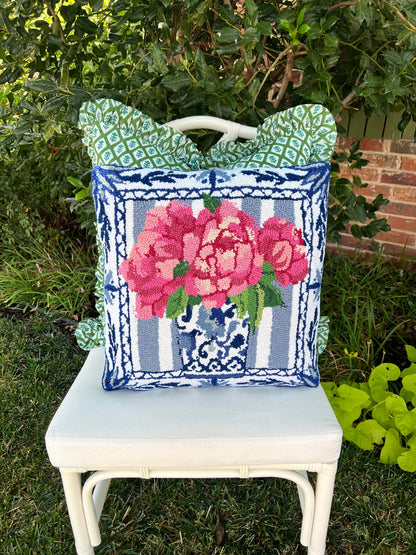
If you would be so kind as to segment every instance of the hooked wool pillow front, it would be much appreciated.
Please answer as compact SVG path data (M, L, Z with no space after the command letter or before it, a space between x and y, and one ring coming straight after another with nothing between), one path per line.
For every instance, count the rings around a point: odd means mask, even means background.
M98 166L93 169L92 190L96 207L99 234L104 253L105 333L106 362L103 383L105 389L127 388L140 390L161 387L219 385L281 385L285 386L318 385L317 350L321 279L324 255L329 177L329 163L318 162L304 166L280 168L183 171Z

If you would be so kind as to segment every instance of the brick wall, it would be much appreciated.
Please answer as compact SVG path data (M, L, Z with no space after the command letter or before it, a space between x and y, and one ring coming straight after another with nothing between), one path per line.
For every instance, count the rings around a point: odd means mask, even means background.
M382 232L376 235L375 241L377 245L383 247L384 253L399 257L404 252L405 257L412 257L416 255L416 142L409 140L370 139L365 138L361 140L360 149L363 153L363 157L369 160L369 164L365 167L356 171L363 183L368 183L368 187L356 192L372 200L380 193L391 202L378 211L379 217L386 217L391 228L390 232ZM360 243L349 233L343 233L340 244L345 251L353 251ZM365 254L374 253L375 249L372 241L364 238L361 242L361 252ZM337 150L347 149L355 139L342 137L338 139ZM350 178L348 167L342 166L341 175Z

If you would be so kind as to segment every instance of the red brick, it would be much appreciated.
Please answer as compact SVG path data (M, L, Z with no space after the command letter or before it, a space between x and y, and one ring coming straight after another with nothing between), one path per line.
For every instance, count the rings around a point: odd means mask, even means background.
M358 193L369 198L374 199L378 194L382 194L387 200L392 200L393 196L393 190L400 189L405 189L402 187L396 187L376 183L374 184L369 184L365 189L355 190L356 194ZM399 200L405 200L400 198L399 198Z
M393 152L403 154L411 154L416 155L416 144L414 141L410 140L392 140L390 146L390 151Z
M388 215L387 219L390 226L393 231L403 231L407 233L412 235L416 235L416 219L403 217L392 215Z
M383 243L386 242L404 246L406 244L411 247L411 246L415 246L415 236L411 236L404 232L396 231L392 230L390 231L377 233L376 240Z
M416 252L416 244L413 237L406 237L405 235L403 240L399 242L392 240L389 241L383 238L383 234L385 236L390 233L392 239L397 238L390 232L385 233L380 233L372 240L364 238L361 241L349 235L341 234L341 238L339 243L342 248L357 249L359 246L361 254L364 252L373 253L377 251L377 245L384 250L385 253L399 256L403 254L407 257L412 257Z
M391 183L401 185L405 185L416 186L416 174L409 172L395 172L384 170L381 175L381 183Z
M367 168L375 167L379 168L398 169L400 168L400 156L383 154L365 153L364 157L369 161Z
M357 175L363 183L371 182L378 183L380 180L381 170L374 168L367 167L356 170L353 170L353 174L347 165L340 165L340 177L346 178L352 181L353 175Z
M408 218L415 218L415 228L416 226L416 204L406 204L394 202L389 202L388 204L381 207L380 212L387 214L392 214Z
M399 185L390 188L390 196L384 195L390 200L401 201L416 204L416 188L407 186L397 186Z
M382 243L381 245L385 253L392 256L399 258L400 257L411 258L416 255L416 247L406 246L387 243Z
M372 151L383 152L384 148L384 141L381 139L372 139L364 138L360 140L360 150L365 151Z
M412 171L416 172L416 156L402 156L401 161L400 169L404 171Z
M354 170L354 174L358 176L361 180L363 183L370 182L375 182L379 183L380 179L381 170L373 168L365 167L358 170Z
M347 255L357 255L361 257L370 258L376 255L377 253L373 247L374 243L370 243L362 244L358 252L356 246L339 245L332 243L327 245L327 249L329 252L336 253L340 250ZM381 244L375 241L375 244L379 245L383 250L384 253L390 257L399 258L403 256L406 258L413 258L416 254L416 247L407 247L404 249L402 245L398 245L385 243Z
M367 247L368 241L369 243L368 239L364 239L360 240L356 238L349 234L341 233L341 237L338 243L342 246L347 246L351 248L356 248L360 245L363 247Z

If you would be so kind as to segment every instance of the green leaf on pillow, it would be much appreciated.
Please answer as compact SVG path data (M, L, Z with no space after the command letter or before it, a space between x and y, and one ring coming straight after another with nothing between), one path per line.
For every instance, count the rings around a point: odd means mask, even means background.
M176 318L183 312L184 312L188 303L188 296L185 290L183 285L178 290L170 295L168 301L166 309L166 317L172 319Z
M276 280L275 272L273 266L269 263L266 261L264 261L262 267L262 277L260 281L261 282L270 283Z
M275 273L273 268L268 262L264 261L262 268L262 278L259 280L258 285L262 290L263 298L263 303L264 307L285 306L280 289L273 283L276 279Z
M255 329L251 331L254 333L257 328L260 324L263 313L264 307L264 301L265 295L264 291L261 286L258 284L256 285L257 299L257 311L255 323Z
M201 304L202 300L202 296L198 296L188 295L188 306L191 308L200 304Z
M251 285L247 289L248 294L247 301L247 307L249 318L249 324L251 333L255 333L256 328L261 317L261 315L259 319L259 311L263 312L262 298L260 301L258 292L256 286Z
M202 194L204 201L204 207L210 211L212 213L214 213L217 207L221 205L221 199L217 198L205 193Z
M235 304L237 308L237 317L241 319L242 319L246 316L248 309L248 290L246 289L239 294L234 296L229 297L231 302Z
M280 289L272 285L264 285L260 282L259 285L262 289L264 293L264 307L272 307L279 306L283 307L285 306Z
M189 268L189 262L188 262L183 259L174 267L173 272L173 276L174 278L184 276L187 272Z

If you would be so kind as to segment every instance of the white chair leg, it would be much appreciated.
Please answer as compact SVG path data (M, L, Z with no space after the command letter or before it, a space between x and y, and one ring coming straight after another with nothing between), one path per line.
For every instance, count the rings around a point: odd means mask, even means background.
M112 479L107 479L101 481L95 486L93 494L93 500L97 517L98 521L101 515L107 494L111 480Z
M326 547L326 540L333 494L334 484L337 467L337 463L331 464L324 464L321 469L317 474L317 483L315 493L315 507L312 531L310 544L308 550L308 555L324 555Z
M94 549L91 544L85 519L82 501L81 484L81 474L75 471L64 469L60 469L67 506L75 542L77 555L94 555Z

